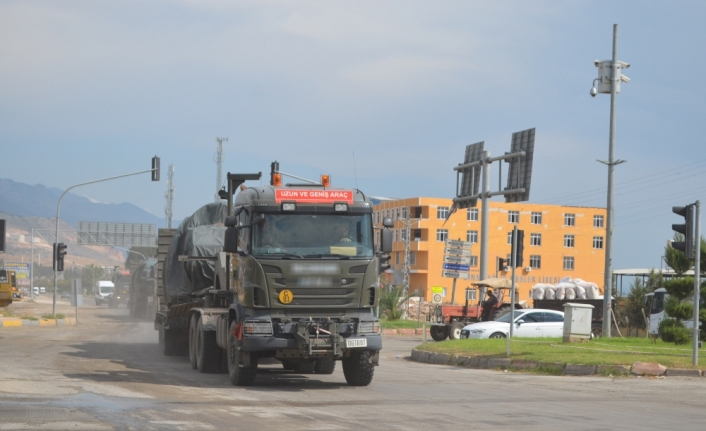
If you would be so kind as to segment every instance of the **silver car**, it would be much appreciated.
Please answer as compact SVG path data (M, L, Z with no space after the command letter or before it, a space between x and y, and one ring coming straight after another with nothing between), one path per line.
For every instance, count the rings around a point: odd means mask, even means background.
M516 310L515 313L513 336L520 337L560 337L563 335L564 313L559 311L543 309L527 309L523 310ZM469 339L506 338L510 330L510 323L511 315L508 313L493 321L489 321L471 324L464 327L461 331L460 339Z

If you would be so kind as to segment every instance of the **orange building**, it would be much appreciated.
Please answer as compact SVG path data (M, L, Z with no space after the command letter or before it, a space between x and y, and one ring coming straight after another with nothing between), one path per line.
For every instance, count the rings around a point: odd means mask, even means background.
M509 258L511 251L511 233L514 227L524 231L524 261L516 271L519 301L528 300L531 287L537 283L558 283L563 277L579 278L602 286L605 260L605 222L606 210L602 208L536 204L524 202L508 203L490 201L487 277L511 277L511 271L498 267L498 258ZM420 294L429 302L433 286L444 288L444 302L451 302L453 278L442 277L445 243L446 239L472 242L469 280L457 279L454 302L461 305L465 300L465 291L472 281L479 280L481 219L480 201L476 208L458 210L446 221L452 203L452 199L419 197L397 200L381 201L375 208L374 220L378 226L384 217L391 217L395 224L393 231L393 250L390 261L391 269L387 271L387 282L399 285L403 283L406 235L409 230L410 294Z

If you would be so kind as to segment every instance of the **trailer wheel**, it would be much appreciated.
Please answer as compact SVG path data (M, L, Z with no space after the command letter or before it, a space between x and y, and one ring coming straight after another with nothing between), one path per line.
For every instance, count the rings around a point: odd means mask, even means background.
M465 325L463 323L459 322L455 322L450 325L449 330L449 339L452 340L456 340L460 339L461 330L462 330Z
M218 373L219 371L221 355L221 350L216 341L216 331L205 331L203 328L203 320L199 317L197 321L195 334L197 339L197 346L196 355L197 369L202 373Z
M198 315L194 314L190 319L189 330L189 339L188 343L189 347L189 361L192 369L197 369L197 360L196 356L197 348L197 343L196 330Z
M301 361L303 362L296 363L294 371L298 374L312 374L316 371L315 370L316 361Z
M336 362L331 358L320 358L315 361L314 370L315 374L331 374L335 371Z
M289 371L295 371L297 367L297 364L291 361L285 360L280 361L282 362L283 369Z
M179 334L172 330L165 329L164 327L160 326L159 333L159 342L160 348L164 356L176 356L181 355L183 349L181 347L179 342L180 340Z
M241 342L237 339L233 333L237 326L234 320L229 327L228 340L228 370L231 383L236 386L249 386L254 384L257 374L257 358L251 355L251 365L245 368L242 364L242 351L239 350Z
M374 366L372 363L372 352L368 351L355 351L354 349L349 357L342 359L343 372L347 383L351 386L368 386L372 381L374 373Z
M448 336L448 327L445 325L432 325L430 328L430 334L432 338L436 341L441 341L445 340Z

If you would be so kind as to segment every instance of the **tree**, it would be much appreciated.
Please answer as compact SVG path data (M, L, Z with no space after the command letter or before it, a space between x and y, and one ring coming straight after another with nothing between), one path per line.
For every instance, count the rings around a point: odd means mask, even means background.
M647 290L641 279L636 278L629 291L625 308L625 313L630 322L630 326L637 328L645 328L644 315L649 315L649 310L647 309L645 301Z
M675 271L677 278L685 274L693 265L690 259L689 260L682 251L675 249L668 245L665 247L664 258L667 265ZM685 240L683 235L679 233L675 233L673 239L676 242L681 242ZM703 247L702 252L703 254Z
M87 290L90 286L92 293L94 290L96 281L101 280L104 274L103 268L91 264L84 267L82 271L82 283L84 289Z

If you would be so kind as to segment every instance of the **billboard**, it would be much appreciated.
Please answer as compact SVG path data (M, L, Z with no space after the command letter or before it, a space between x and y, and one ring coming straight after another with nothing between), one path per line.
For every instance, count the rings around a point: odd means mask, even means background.
M138 246L147 247L156 247L157 229L155 224L139 224L123 223L101 222L82 222L78 222L77 243L84 245L102 245L128 247Z
M30 287L30 263L10 262L5 262L4 266L6 270L15 271L16 275L17 287Z

